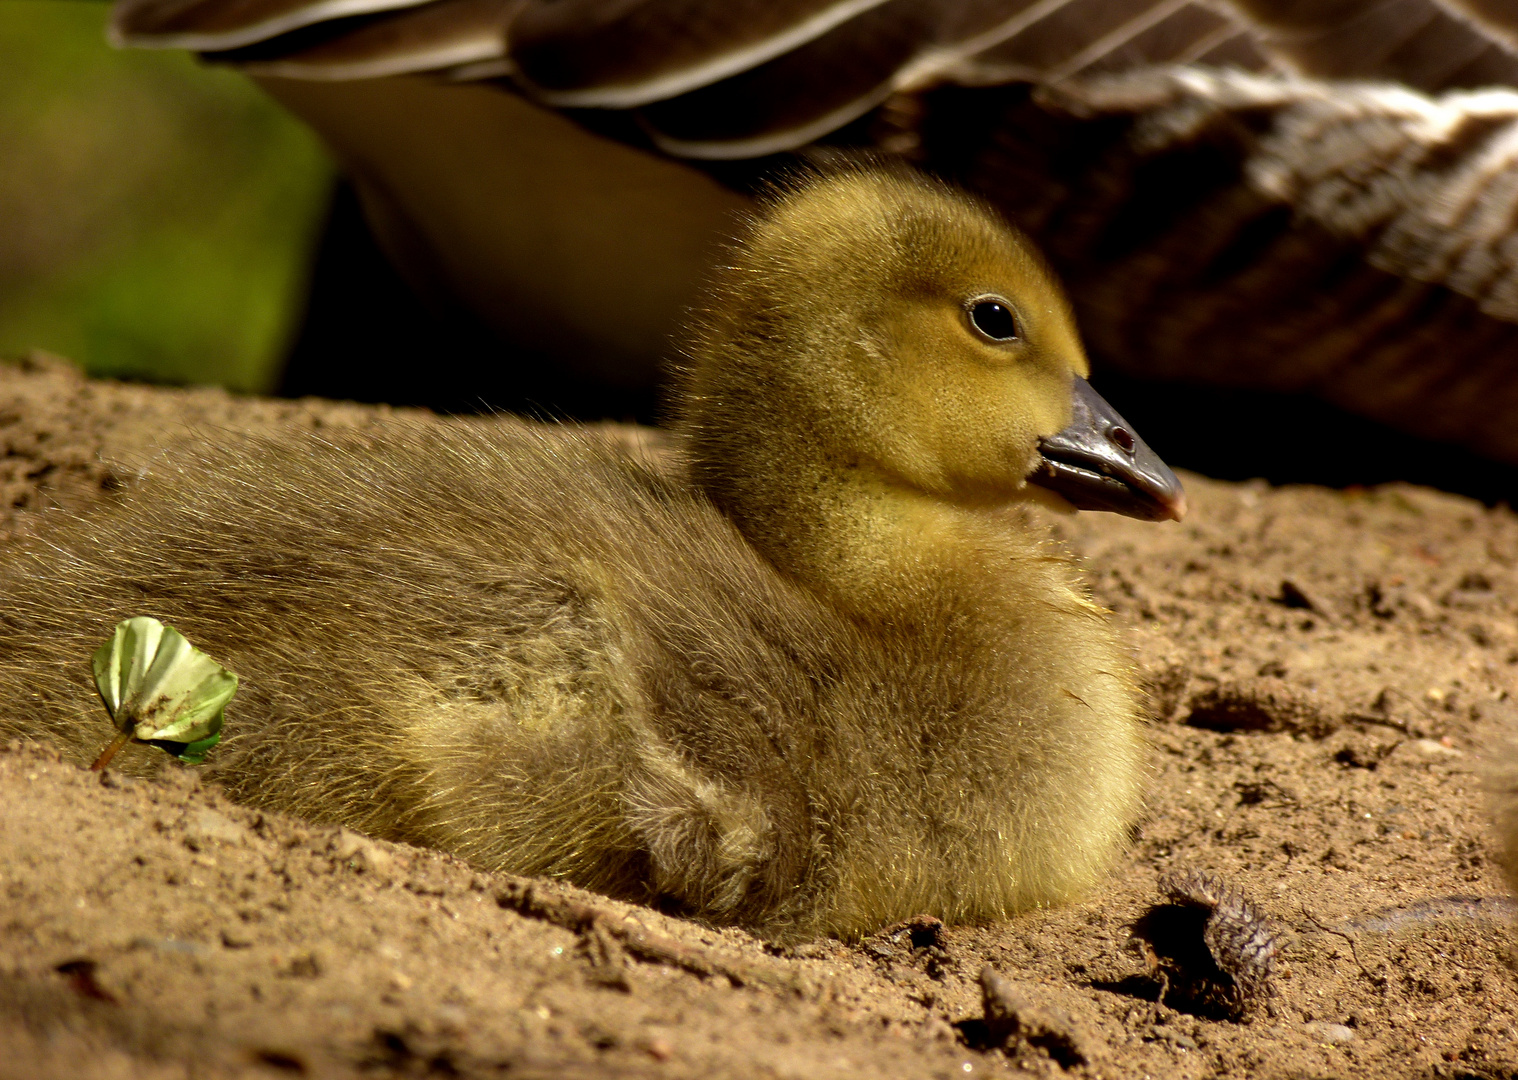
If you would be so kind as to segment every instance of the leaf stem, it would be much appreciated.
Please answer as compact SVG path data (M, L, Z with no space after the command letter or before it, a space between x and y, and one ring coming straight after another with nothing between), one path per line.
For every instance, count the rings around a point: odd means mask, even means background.
M101 753L91 767L91 771L102 771L114 757L132 738L132 733L128 731L119 734Z

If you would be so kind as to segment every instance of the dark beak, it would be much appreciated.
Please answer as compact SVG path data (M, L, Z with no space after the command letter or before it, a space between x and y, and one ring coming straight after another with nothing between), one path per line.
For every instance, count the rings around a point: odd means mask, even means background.
M1134 432L1132 427L1082 378L1074 378L1074 410L1071 424L1064 430L1040 441L1041 461L1028 480L1056 492L1078 509L1108 511L1146 520L1182 520L1187 508L1185 493L1178 478Z

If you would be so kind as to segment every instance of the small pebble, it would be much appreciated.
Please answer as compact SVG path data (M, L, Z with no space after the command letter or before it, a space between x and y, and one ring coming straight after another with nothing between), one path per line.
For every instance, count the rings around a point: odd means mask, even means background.
M397 873L396 860L392 855L372 840L346 829L340 829L330 848L333 855L352 869L365 873L382 880L393 880Z
M1439 741L1432 739L1425 738L1416 740L1411 745L1413 750L1423 757L1433 759L1452 759L1464 756L1462 751L1445 745Z
M1304 1023L1303 1029L1307 1034L1321 1041L1336 1044L1348 1043L1355 1039L1355 1035L1352 1029L1345 1025L1318 1021Z
M655 1036L646 1040L643 1045L645 1052L658 1061L666 1061L673 1056L674 1048L668 1040Z
M210 841L236 845L244 839L246 831L241 825L215 810L203 807L193 813L185 825L185 839L192 848L196 848Z

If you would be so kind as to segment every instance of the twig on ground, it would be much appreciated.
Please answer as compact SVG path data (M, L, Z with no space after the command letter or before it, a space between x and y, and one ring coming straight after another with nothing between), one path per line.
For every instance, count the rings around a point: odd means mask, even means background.
M507 882L495 897L501 907L575 932L600 938L603 950L606 941L613 941L628 953L640 959L669 965L706 977L722 975L741 987L759 985L796 991L800 989L795 972L773 971L734 956L725 956L712 949L688 944L638 925L614 909L569 896L555 895L530 880L518 879Z

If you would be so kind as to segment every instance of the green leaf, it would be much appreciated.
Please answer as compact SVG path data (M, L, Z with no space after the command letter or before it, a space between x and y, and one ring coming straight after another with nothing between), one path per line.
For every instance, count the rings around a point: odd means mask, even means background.
M216 733L204 739L189 743L166 740L149 740L148 744L162 750L186 764L195 765L202 764L208 751L221 741L221 734L218 730Z
M237 690L238 677L192 645L176 630L151 617L140 616L118 623L113 636L91 657L97 689L118 730L131 735L134 740L151 743L187 763L200 764L208 750L219 742L225 707Z

